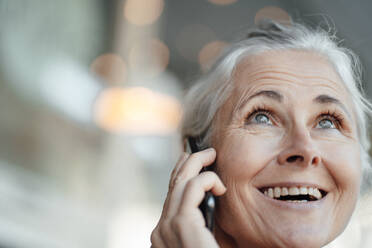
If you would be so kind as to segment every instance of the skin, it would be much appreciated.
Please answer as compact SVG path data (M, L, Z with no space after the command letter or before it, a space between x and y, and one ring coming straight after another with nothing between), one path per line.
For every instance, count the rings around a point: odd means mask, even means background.
M330 242L344 230L355 207L359 191L361 178L361 169L359 145L353 107L350 97L337 73L327 59L313 52L287 50L265 52L242 60L238 65L233 76L234 90L231 96L215 115L212 142L213 148L193 154L183 154L172 172L168 193L159 222L151 235L152 247L320 247ZM271 199L261 193L259 188L278 185L285 186L300 186L304 184L314 185L327 192L326 196L315 204L301 203L276 203L281 201ZM213 234L206 228L204 220L198 206L202 200L205 192L210 190L217 196L217 207L215 215L215 229ZM217 158L217 170L199 173L203 167L211 164ZM257 111L258 106L271 111ZM241 98L245 104L241 105Z
M220 111L215 132L223 135L215 135L214 146L217 151L218 172L227 188L226 194L220 198L217 216L216 238L222 247L320 247L328 243L343 231L355 207L360 185L361 172L360 153L355 120L351 100L339 77L327 59L315 53L300 51L279 51L265 53L244 60L238 67L234 76L235 90L230 98ZM260 193L257 189L267 185L277 185L281 183L286 184L294 183L300 185L307 183L317 185L328 193L319 206L305 210L288 207L283 208L274 204ZM239 113L233 111L237 100L241 97L244 91L244 97L252 96L259 91L276 91L282 95L281 101L266 95L260 95L249 100ZM273 112L269 115L263 112L265 123L257 123L254 115L247 119L247 114L256 106L264 105ZM335 112L344 120L333 128L323 124L337 123L329 116L322 116L322 113ZM319 95L327 95L339 100L343 105L327 102L313 102Z

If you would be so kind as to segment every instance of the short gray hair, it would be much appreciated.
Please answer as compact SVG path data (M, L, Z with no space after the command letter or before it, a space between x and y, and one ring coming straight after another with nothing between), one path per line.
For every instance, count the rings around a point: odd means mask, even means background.
M361 64L358 58L351 50L341 46L339 40L334 33L319 27L315 28L311 28L305 25L297 23L293 23L289 25L283 25L270 20L264 20L258 24L256 28L250 31L245 38L227 47L208 72L200 77L191 88L186 95L185 100L185 110L182 129L182 137L186 138L187 136L200 137L199 147L207 147L211 145L211 136L214 125L213 120L220 107L224 104L232 92L233 88L232 80L232 76L236 67L242 59L248 56L271 50L303 50L316 52L327 57L337 71L350 94L355 107L359 140L361 148L361 160L363 169L369 168L370 162L369 153L370 144L368 132L368 117L372 116L372 106L368 99L366 98L362 88L361 73Z

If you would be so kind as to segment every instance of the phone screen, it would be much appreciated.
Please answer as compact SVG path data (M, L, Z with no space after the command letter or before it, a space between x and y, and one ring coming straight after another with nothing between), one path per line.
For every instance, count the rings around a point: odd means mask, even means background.
M201 211L204 217L207 228L212 232L213 232L214 219L215 199L212 193L213 192L207 191L209 192L206 192L204 197L203 200L199 206L199 208ZM196 139L194 137L190 137L187 139L188 141L189 148L192 154L193 153L200 151L200 148L198 147ZM215 164L202 168L201 172L206 171L209 169L213 169L215 165Z

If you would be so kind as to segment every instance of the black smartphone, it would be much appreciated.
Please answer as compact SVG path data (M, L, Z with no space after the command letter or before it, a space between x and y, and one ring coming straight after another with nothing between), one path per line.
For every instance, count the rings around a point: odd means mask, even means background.
M215 198L212 193L213 192L207 191L209 192L206 192L204 197L203 200L199 206L199 208L201 211L204 217L207 228L213 233L214 218L215 202ZM198 146L196 139L196 138L192 137L188 137L188 141L191 152L192 154L201 150ZM205 167L204 166L201 172L209 170L213 170L215 166L215 161L212 165Z

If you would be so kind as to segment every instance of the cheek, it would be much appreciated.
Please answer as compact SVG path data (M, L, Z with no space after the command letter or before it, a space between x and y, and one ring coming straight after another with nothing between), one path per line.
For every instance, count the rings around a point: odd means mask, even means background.
M361 179L361 168L360 151L359 147L356 143L346 144L348 143L339 144L326 144L326 143L320 146L322 153L323 161L330 173L333 177L336 185L339 189L346 193L353 194L359 190Z
M323 153L323 162L329 173L332 177L335 187L331 196L335 204L333 209L334 223L334 231L335 235L346 226L355 208L356 203L358 199L361 181L361 165L359 145L335 144L333 146L327 145L321 146Z
M263 137L259 135L250 135L239 133L227 136L221 148L217 151L218 156L217 161L219 171L224 172L222 173L225 177L234 178L235 183L243 179L246 182L253 177L271 161L272 161L279 148L280 138L272 137Z

